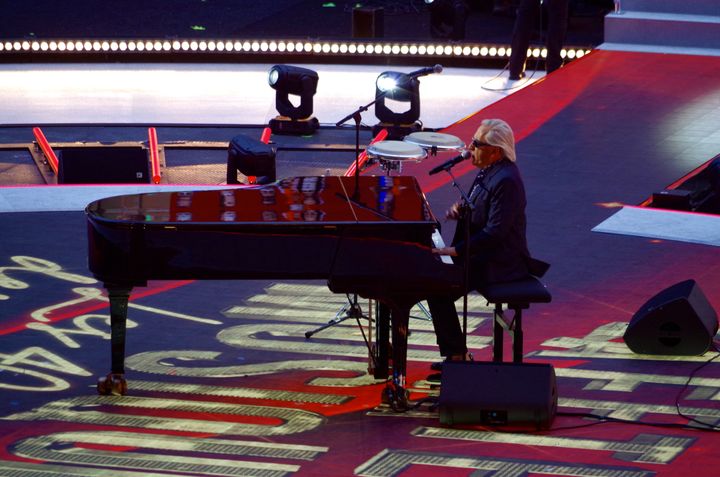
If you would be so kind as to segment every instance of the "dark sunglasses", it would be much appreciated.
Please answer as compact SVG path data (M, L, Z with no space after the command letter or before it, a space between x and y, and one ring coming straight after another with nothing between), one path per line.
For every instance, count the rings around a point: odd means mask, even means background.
M478 139L473 138L472 143L470 144L472 144L474 148L487 147L494 147L494 145L489 144Z

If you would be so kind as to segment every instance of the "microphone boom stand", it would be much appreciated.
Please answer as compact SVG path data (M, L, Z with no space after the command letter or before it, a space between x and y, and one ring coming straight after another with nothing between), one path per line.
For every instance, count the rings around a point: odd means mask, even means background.
M359 190L359 176L360 172L359 167L360 143L360 126L363 112L365 112L380 99L384 97L389 91L385 91L377 95L373 101L359 108L336 123L336 128L341 126L351 119L353 119L355 124L355 194L358 194Z
M340 127L352 118L355 125L355 191L353 195L355 198L359 198L359 181L360 169L359 165L360 147L360 128L362 117L362 113L365 112L380 99L384 97L390 91L384 91L376 95L375 99L367 104L360 107L336 123L336 127ZM388 373L387 366L383 366L384 369L379 369L378 363L387 363L388 359L388 350L384 348L376 351L378 355L377 358L371 349L369 343L367 343L370 354L371 370L369 370L378 379L386 379ZM361 327L359 318L367 318L370 330L372 327L371 322L373 318L364 316L358 302L358 295L353 293L353 299L348 294L349 310L345 318L341 318L337 321L342 321L348 318L355 318ZM389 341L389 332L386 327L380 326L381 317L387 317L389 322L389 312L384 305L378 304L377 310L378 318L378 331L376 338L377 342Z
M450 168L447 168L446 171L452 179L452 184L459 192L462 198L462 203L460 209L460 217L464 229L465 241L464 245L463 278L463 335L465 343L467 349L467 322L468 298L470 279L469 255L470 249L470 234L471 212L476 208L471 202L468 196L458 183Z

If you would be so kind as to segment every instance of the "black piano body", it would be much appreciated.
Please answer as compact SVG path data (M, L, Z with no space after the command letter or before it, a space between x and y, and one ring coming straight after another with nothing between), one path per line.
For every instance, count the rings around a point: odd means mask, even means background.
M344 177L324 176L289 178L264 186L195 191L144 193L111 197L95 201L87 206L89 269L108 290L111 318L111 372L98 383L98 391L103 394L124 394L127 389L124 373L125 341L128 298L133 287L146 285L148 280L206 279L326 279L330 290L337 293L356 293L384 304L391 310L393 379L389 390L395 406L402 408L406 401L405 383L408 317L410 309L415 303L431 296L461 290L462 274L459 267L443 263L431 254L431 237L437 223L414 177L398 176Z

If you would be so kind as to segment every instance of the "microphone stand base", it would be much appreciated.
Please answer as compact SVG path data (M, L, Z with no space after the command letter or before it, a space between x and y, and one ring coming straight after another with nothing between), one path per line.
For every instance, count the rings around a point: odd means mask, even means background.
M269 126L273 134L288 135L312 135L319 127L319 120L315 117L310 117L306 119L296 120L279 116L269 121Z
M401 124L383 123L381 122L372 127L372 135L375 136L383 129L387 129L388 133L387 140L401 140L406 136L414 132L418 132L422 130L422 125L418 122L407 124Z

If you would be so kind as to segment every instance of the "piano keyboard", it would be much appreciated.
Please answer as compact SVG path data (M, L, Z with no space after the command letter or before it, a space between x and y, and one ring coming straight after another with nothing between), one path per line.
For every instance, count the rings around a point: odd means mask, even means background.
M441 235L437 229L435 229L432 235L432 240L434 244L435 248L443 248L446 246L443 239ZM443 263L448 264L453 264L452 258L447 255L439 255L440 259Z

